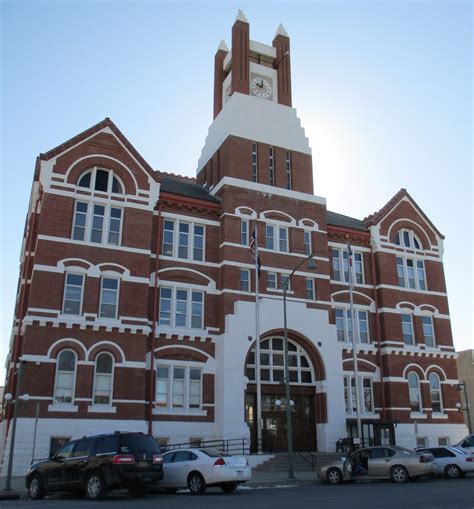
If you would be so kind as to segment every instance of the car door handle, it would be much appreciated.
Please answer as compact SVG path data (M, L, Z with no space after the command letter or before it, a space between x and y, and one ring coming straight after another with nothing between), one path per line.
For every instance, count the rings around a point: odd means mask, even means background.
M390 459L385 459L385 462L390 462Z

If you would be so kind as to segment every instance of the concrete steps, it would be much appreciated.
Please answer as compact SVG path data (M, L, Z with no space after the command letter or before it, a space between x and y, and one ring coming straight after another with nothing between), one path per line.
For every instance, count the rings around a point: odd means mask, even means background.
M295 472L304 472L311 471L311 454L316 458L316 466L321 466L333 462L341 457L341 453L310 452L306 452L302 453L308 460L303 459L299 454L295 454L293 463ZM286 453L277 453L271 458L252 470L256 472L286 472L288 469L288 459Z

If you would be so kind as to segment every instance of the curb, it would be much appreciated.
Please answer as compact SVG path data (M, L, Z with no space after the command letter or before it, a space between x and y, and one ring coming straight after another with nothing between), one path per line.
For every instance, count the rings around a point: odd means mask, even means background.
M0 500L16 500L20 498L21 497L21 493L16 491L0 491Z

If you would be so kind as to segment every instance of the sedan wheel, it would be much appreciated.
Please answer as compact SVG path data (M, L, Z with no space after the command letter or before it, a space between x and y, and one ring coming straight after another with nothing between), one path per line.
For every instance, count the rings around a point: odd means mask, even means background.
M404 466L400 465L398 465L391 468L390 475L392 481L399 483L407 482L409 479L409 475L407 470Z
M445 472L446 476L452 479L461 477L462 475L462 470L456 465L449 465L445 468Z
M205 492L207 486L202 476L199 472L194 472L189 475L188 480L188 487L193 495L201 494Z
M326 476L328 483L333 484L339 484L342 480L342 475L340 470L336 468L332 468L330 469L329 469L326 475Z

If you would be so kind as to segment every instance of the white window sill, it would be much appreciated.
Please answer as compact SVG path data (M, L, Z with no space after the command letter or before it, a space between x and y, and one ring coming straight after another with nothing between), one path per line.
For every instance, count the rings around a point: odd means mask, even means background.
M422 412L410 412L410 418L413 419L425 419L427 418L427 414Z
M59 403L55 403L57 404L52 404L48 406L48 411L51 412L78 412L78 405Z
M448 415L444 413L437 412L433 412L432 415L432 419L448 419Z
M91 413L116 413L117 409L115 406L107 405L90 405L88 408L88 412Z
M207 410L196 409L194 410L179 409L161 408L153 408L152 412L154 416L155 415L159 415L182 416L207 416Z

